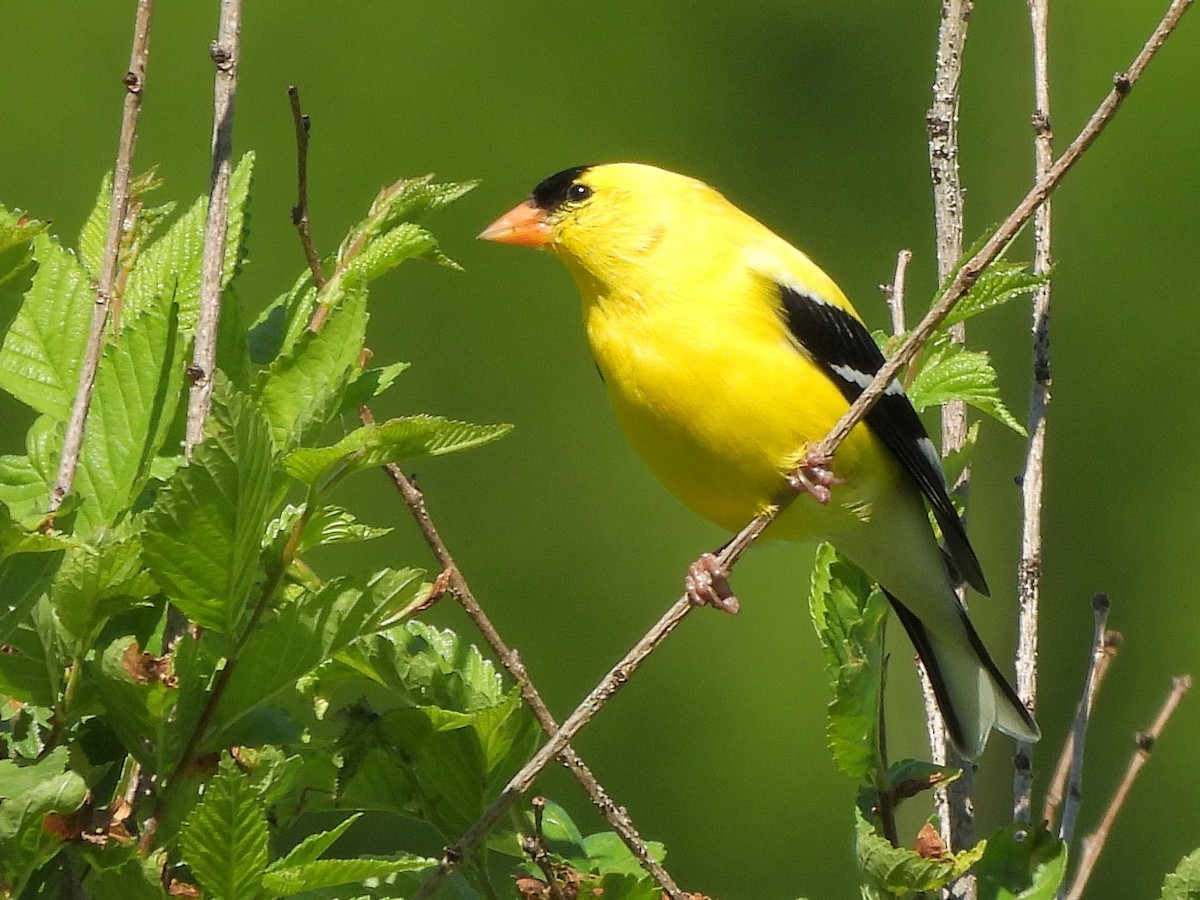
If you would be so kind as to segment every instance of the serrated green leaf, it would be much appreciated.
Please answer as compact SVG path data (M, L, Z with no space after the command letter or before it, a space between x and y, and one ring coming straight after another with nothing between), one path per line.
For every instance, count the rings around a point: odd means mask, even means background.
M388 570L374 574L363 585L350 577L335 579L316 591L308 591L263 621L246 642L213 721L213 731L218 734L255 707L270 702L276 693L295 684L297 680L334 656L355 640L382 627L385 621L410 602L420 589L422 572L416 569Z
M349 283L360 281L364 283L377 279L407 259L427 256L438 247L437 241L429 231L411 222L403 222L395 227L375 237L347 263L343 276Z
M57 700L58 682L55 676L60 660L47 649L28 612L4 638L6 651L0 654L0 694L24 704L23 710L46 708L46 715ZM36 743L36 736L31 734L25 736ZM42 749L37 746L34 755Z
M138 315L148 308L162 305L164 298L175 300L180 310L180 330L187 335L193 334L197 317L204 228L207 205L207 196L196 200L188 210L173 223L166 233L140 254L128 278L122 300L122 319ZM229 193L229 214L222 282L223 290L239 268L243 257L247 223L247 207L255 154L247 153L240 160L231 177Z
M283 459L283 468L288 474L306 484L313 485L326 478L336 468L344 474L367 470L388 464L425 456L435 456L483 445L507 434L513 426L505 424L478 425L426 415L418 415L360 427L334 445L321 448L301 448L288 453Z
M361 371L360 358L365 339L367 319L365 288L348 291L343 305L329 316L320 332L305 330L290 349L286 349L259 378L255 391L259 405L270 424L274 444L281 452L295 447L332 418L340 408L346 388Z
M33 765L19 769L14 765L0 774L8 781L21 783L25 789L11 794L0 791L4 798L0 806L0 881L12 896L19 896L32 873L52 858L59 850L62 840L54 831L42 828L45 817L51 813L66 814L73 812L81 806L86 796L87 788L83 778L67 769L68 750L59 746Z
M182 831L181 846L182 856L201 885L215 897L224 900L251 900L263 896L263 877L268 861L268 832L266 818L258 795L230 757L224 756L218 773L208 784L203 798L188 818Z
M142 566L140 537L133 535L120 540L107 535L95 544L79 545L68 552L59 570L50 593L50 598L60 623L69 635L77 641L86 641L108 617L136 604L157 591L156 585Z
M1051 900L1056 897L1065 876L1067 860L1067 852L1064 844L1043 827L1015 823L1004 828L988 839L986 849L975 869L979 900Z
M994 308L1001 306L1018 297L1030 294L1049 281L1049 274L1034 274L1026 264L1008 262L1001 260L994 263L985 270L966 294L954 307L939 328L943 329Z
M249 400L218 381L213 407L206 426L209 437L196 447L190 464L178 470L145 517L144 557L158 585L189 618L205 627L229 634L240 620L258 569L260 544L273 492L272 466L273 452L267 424Z
M1166 875L1163 884L1160 900L1200 900L1200 848L1182 859L1175 871Z
M403 855L394 859L369 858L317 860L300 865L272 867L263 877L263 885L270 894L277 896L289 896L305 891L361 882L371 879L381 878L398 873L419 871L436 865L436 860L412 855Z
M319 505L306 522L296 548L295 555L300 556L315 547L372 540L389 534L392 529L373 527L360 522L344 508L333 505ZM266 533L267 543L277 546L276 552L282 552L282 546L289 538L304 508L288 504L275 520L268 525Z
M38 265L31 284L0 349L0 386L26 405L59 421L67 420L78 381L94 306L92 288L86 272L73 255L48 234L40 233L33 238L33 257Z
M48 503L48 487L27 456L23 455L1 455L0 460L0 500L10 511L13 519L20 521L26 519L40 519L45 511Z
M145 306L139 314L124 318L128 325L106 347L96 379L75 486L82 501L75 532L84 536L117 523L136 501L151 476L152 464L166 441L176 414L186 396L186 364L191 352L191 338L180 331L179 308L169 295Z
M884 761L878 757L883 660L882 648L888 605L885 595L876 589L864 573L826 543L818 548L810 585L810 610L823 650L827 680L833 693L828 713L827 734L834 761L842 772L852 778L861 779L884 768Z
M299 866L317 860L356 822L361 818L361 814L355 813L340 822L332 829L308 835L285 856L272 864L268 871Z
M951 400L961 400L987 414L1024 436L1026 431L1006 407L1000 397L997 385L997 374L986 352L966 350L945 340L937 342L930 348L922 362L921 367L908 390L908 395L918 412L930 406L940 406Z
M856 856L868 886L883 896L908 897L926 892L939 890L951 881L966 873L986 852L984 842L955 855L935 859L923 857L912 850L892 846L864 817L861 810L856 807Z

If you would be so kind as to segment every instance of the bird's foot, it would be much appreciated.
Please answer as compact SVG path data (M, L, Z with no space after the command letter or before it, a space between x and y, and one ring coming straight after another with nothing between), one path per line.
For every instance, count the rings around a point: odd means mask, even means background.
M728 583L730 572L712 553L704 553L690 566L685 581L686 595L693 604L699 606L710 606L731 614L738 614L740 606Z
M794 490L807 493L819 503L827 505L831 497L831 486L843 483L843 480L834 475L830 468L831 458L826 456L820 456L809 453L796 468L787 473L787 481Z

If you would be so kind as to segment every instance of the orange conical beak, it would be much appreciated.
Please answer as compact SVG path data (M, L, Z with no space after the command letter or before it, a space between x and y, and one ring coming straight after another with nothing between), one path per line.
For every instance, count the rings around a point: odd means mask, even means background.
M504 214L478 235L478 239L521 246L544 247L552 241L553 236L544 211L529 201L525 201Z

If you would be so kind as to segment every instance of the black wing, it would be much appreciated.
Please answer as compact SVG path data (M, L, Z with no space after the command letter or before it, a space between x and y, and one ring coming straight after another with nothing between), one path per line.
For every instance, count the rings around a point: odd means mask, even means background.
M981 567L949 496L936 450L925 428L899 383L894 380L865 417L866 424L891 452L918 486L929 502L943 535L950 558L961 576L979 592L989 594ZM851 404L872 380L884 363L884 357L866 327L846 310L788 286L779 285L786 323L792 335L813 361L821 367Z

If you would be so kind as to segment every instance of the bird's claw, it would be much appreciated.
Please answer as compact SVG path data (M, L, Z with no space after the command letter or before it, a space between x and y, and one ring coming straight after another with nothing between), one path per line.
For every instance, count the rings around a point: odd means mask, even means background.
M699 606L710 606L731 614L738 614L740 606L728 583L729 571L712 553L705 553L692 563L685 579L686 595L693 604Z
M786 475L788 483L794 491L807 493L819 503L827 505L831 498L831 487L844 481L833 474L829 467L831 458L811 454Z

